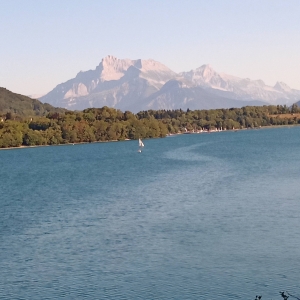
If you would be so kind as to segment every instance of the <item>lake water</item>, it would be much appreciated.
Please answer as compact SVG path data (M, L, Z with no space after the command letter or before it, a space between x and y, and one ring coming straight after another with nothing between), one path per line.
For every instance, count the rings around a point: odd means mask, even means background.
M280 299L278 292L283 289L300 296L300 196L299 191L300 169L300 127L183 135L160 139L144 140L145 147L142 153L138 153L138 141L132 141L19 149L0 151L0 299L217 299L254 299L259 293L265 299Z

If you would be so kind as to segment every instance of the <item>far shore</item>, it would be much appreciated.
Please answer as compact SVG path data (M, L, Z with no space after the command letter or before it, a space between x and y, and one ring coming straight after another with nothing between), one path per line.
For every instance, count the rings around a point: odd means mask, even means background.
M9 150L18 149L35 148L39 147L60 146L68 146L86 144L101 143L118 142L129 141L133 139L125 139L123 140L114 140L100 141L86 142L68 143L64 144L46 145L37 145L27 146L21 145L23 146L14 147L0 148L0 150ZM262 129L283 128L288 128L300 126L300 124L294 124L290 125L271 125L258 127L250 128L232 129L220 131L223 132L235 132L239 131L256 130ZM198 134L213 133L217 133L218 131L208 131L204 132L187 132L188 135L189 134ZM184 132L179 132L177 133L172 133L166 136L171 136L176 135L187 134Z
M132 139L126 139L122 140L114 140L102 141L84 142L68 143L62 144L44 145L35 145L27 146L21 145L23 146L14 147L0 148L0 150L6 150L19 149L34 148L41 147L58 146L68 146L77 145L86 144L101 143L116 142L129 141Z

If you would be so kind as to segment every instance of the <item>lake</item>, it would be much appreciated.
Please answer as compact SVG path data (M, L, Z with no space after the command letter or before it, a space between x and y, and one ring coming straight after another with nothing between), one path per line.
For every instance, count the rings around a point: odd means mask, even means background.
M263 295L263 299L281 299L278 292L284 290L300 297L299 279L300 275L300 201L299 190L300 168L300 127L180 135L159 139L144 140L145 148L138 154L138 141L130 141L17 149L0 151L0 299L215 299L254 299L256 295Z

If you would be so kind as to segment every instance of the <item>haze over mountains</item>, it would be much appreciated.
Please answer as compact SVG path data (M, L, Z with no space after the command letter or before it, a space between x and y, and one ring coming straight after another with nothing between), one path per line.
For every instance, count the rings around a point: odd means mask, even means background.
M75 110L80 110L90 107L100 107L107 106L117 108L123 111L128 110L135 112L152 109L206 109L240 107L250 105L277 104L285 104L289 105L300 100L300 91L292 89L282 82L277 82L274 87L268 86L261 80L244 79L216 72L210 65L204 65L188 72L176 73L161 63L153 60L141 60L119 59L109 55L103 59L95 69L78 73L76 77L58 85L51 92L40 98L41 102L46 102L54 106Z

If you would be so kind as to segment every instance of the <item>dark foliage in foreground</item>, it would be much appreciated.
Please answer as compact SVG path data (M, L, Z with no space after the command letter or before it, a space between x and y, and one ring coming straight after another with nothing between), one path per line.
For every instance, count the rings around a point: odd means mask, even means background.
M286 300L290 297L294 298L295 299L300 300L300 298L297 297L293 295L288 292L281 291L280 293L279 291L280 296L285 300ZM262 296L256 296L254 300L258 300L262 299Z

